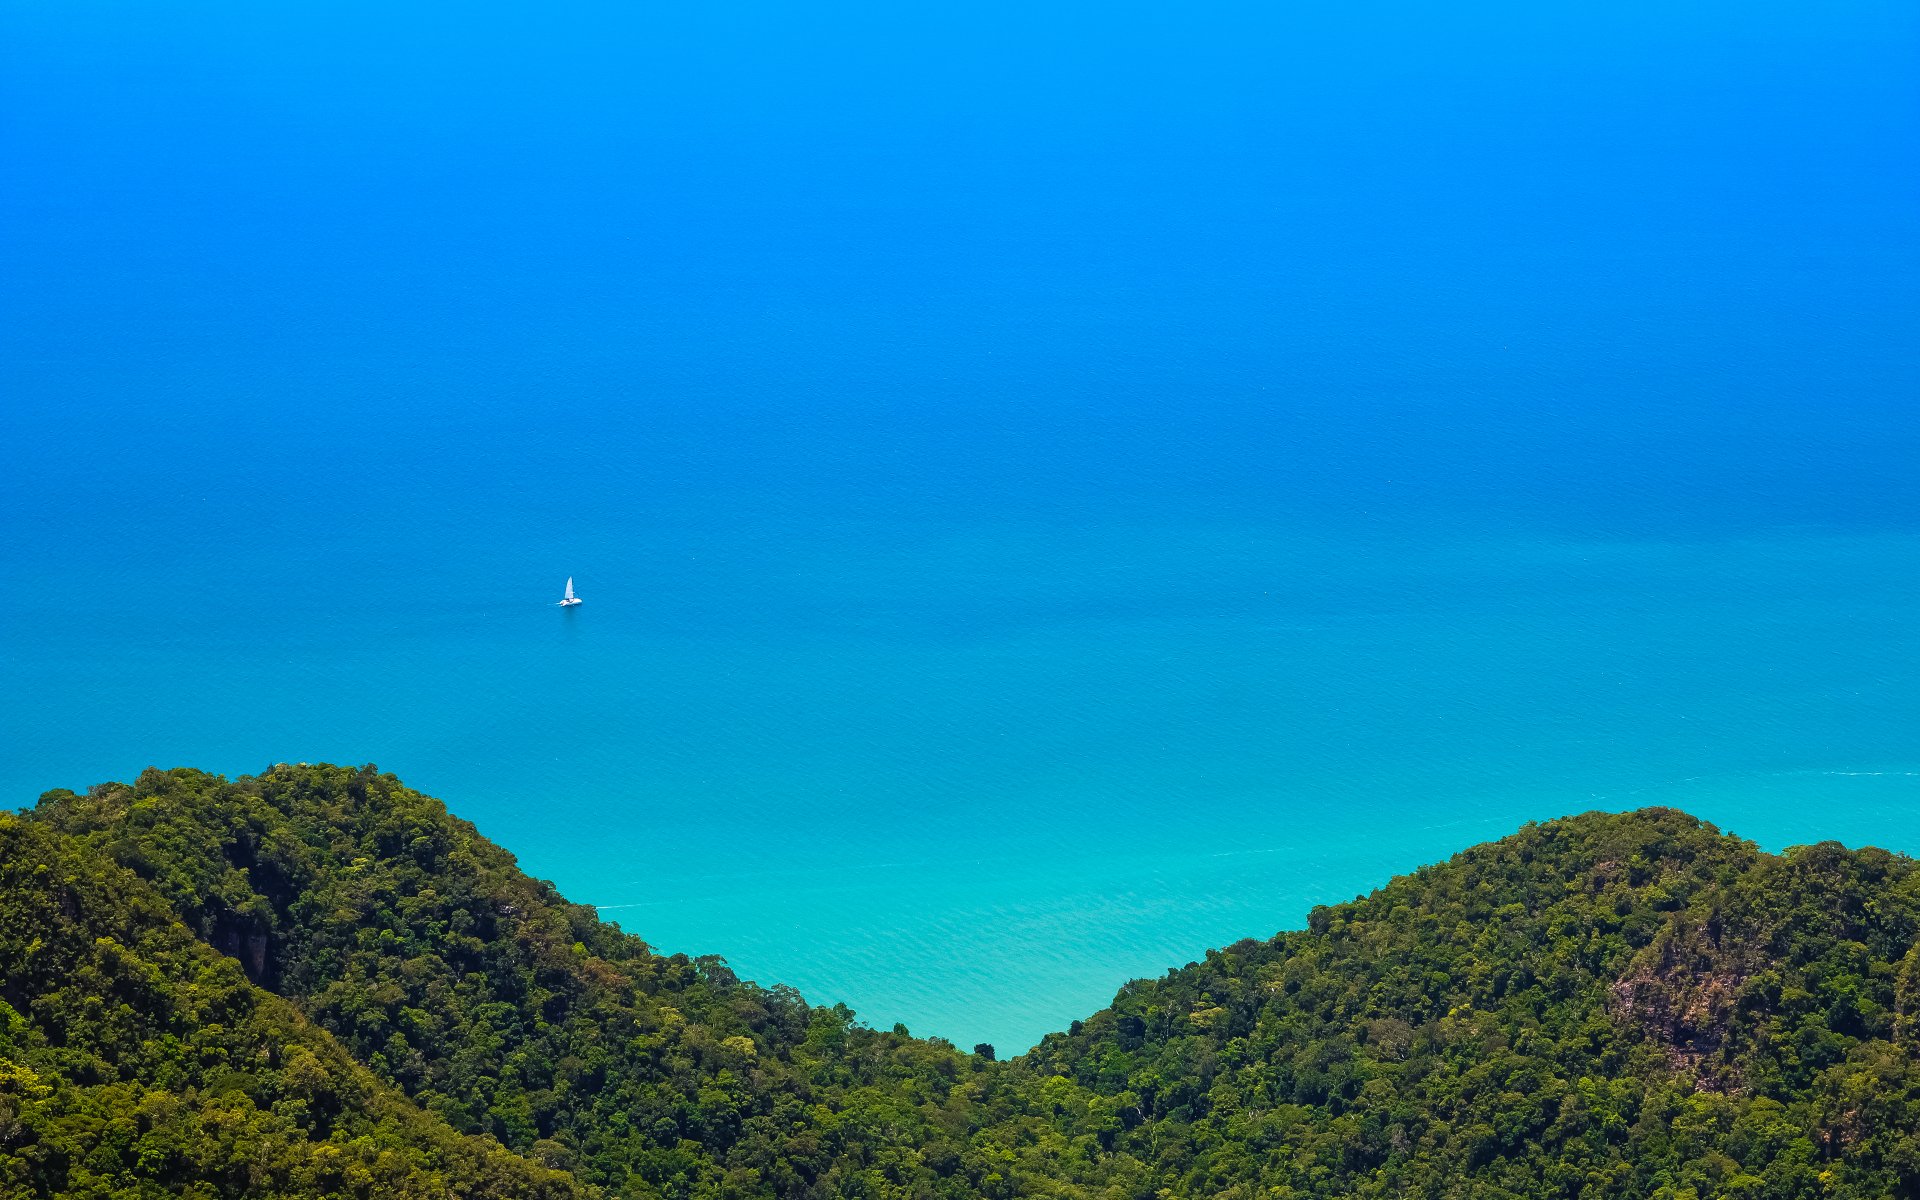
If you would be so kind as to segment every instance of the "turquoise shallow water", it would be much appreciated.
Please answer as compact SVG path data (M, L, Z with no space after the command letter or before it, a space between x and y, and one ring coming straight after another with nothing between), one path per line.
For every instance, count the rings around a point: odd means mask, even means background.
M1678 804L1772 847L1830 836L1920 852L1920 156L1920 9L1892 2L1288 6L973 5L964 16L861 3L649 10L591 0L547 13L482 2L449 24L427 6L210 3L142 8L0 5L0 728L0 803L176 763L238 773L281 760L373 761L442 798L541 874L664 949L724 953L747 975L853 1005L868 1020L1012 1050L1108 1001L1116 988L1535 819L1596 807ZM570 573L587 603L552 607Z
M16 794L182 760L238 771L275 759L373 759L441 797L574 896L666 949L725 953L744 974L850 1003L870 1020L1013 1048L1105 1002L1121 980L1190 960L1206 947L1300 923L1306 911L1530 820L1597 807L1675 804L1771 846L1830 837L1920 850L1920 624L1910 599L1920 581L1920 541L1808 531L1686 543L1287 537L1236 527L926 528L881 553L868 538L772 542L748 571L785 598L778 611L676 628L662 570L610 545L586 558L630 565L580 577L587 605L562 613L532 594L441 606L318 595L293 612L176 614L168 638L127 637L86 663L24 645L10 663L10 693L41 701L9 712L10 732L37 752L8 771Z

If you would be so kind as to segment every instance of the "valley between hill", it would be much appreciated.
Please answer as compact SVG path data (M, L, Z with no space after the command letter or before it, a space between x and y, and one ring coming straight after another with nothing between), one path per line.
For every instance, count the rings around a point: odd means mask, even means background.
M721 958L662 954L534 877L439 802L370 767L284 766L233 780L184 768L43 798L30 812L0 815L0 1197L582 1197L663 1198L1264 1197L1877 1198L1920 1194L1920 871L1903 855L1824 843L1773 856L1675 810L1585 814L1536 825L1397 879L1353 903L1314 910L1307 929L1241 942L1119 991L1112 1003L1011 1061L861 1024L849 1010L737 979Z

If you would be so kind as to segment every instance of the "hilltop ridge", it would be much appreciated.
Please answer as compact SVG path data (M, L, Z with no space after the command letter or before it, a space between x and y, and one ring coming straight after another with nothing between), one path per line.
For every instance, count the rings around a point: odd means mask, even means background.
M720 958L662 954L518 870L512 857L434 800L371 768L282 764L251 778L149 769L133 783L48 793L29 814L0 823L0 966L5 973L0 1082L0 1183L30 1195L287 1195L321 1149L373 1138L414 1166L410 1192L647 1197L1358 1196L1888 1196L1920 1193L1920 876L1905 856L1826 843L1773 856L1675 810L1583 815L1531 826L1310 916L1307 929L1244 941L1119 991L1114 1002L1009 1062L993 1063L939 1041L866 1028L847 1010L738 980ZM91 1061L73 1052L94 976L43 968L52 933L69 962L119 963L100 937L145 944L146 1020L93 1023ZM139 1089L165 1088L179 1120L201 1130L265 1121L250 1156L268 1175L215 1168L208 1156L150 1154ZM302 1124L290 1056L247 1046L296 1042L352 1087L332 1124ZM186 1074L143 1048L216 1035L249 1079ZM196 991L210 977L276 1032L214 1019ZM48 1106L52 1095L92 1095L100 1120L75 1123ZM103 1092L98 1061L116 1064L123 1090Z

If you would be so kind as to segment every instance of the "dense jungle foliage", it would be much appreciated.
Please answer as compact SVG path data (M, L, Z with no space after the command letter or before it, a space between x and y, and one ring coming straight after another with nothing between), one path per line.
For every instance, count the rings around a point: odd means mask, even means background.
M236 781L187 770L145 772L135 784L49 793L29 815L0 822L0 1195L805 1197L1457 1197L1868 1198L1920 1195L1920 874L1906 857L1823 844L1773 856L1670 810L1584 815L1533 827L1311 916L1309 929L1236 945L1119 993L1114 1005L1008 1062L856 1023L849 1012L737 980L719 959L665 956L562 898L437 802L372 769L285 765Z
M575 1198L582 1190L567 1176L527 1163L490 1140L461 1138L377 1080L288 1003L250 985L238 964L195 939L151 887L53 832L10 814L0 814L0 1174L0 1196L23 1196L483 1197Z
M373 1070L456 1131L491 1135L518 1152L620 1196L977 1196L1006 1190L1009 1156L976 1135L980 1117L1012 1106L980 1101L1006 1085L980 1060L940 1043L860 1027L845 1008L810 1008L793 991L738 982L721 961L661 955L516 869L513 858L431 800L372 770L284 766L232 783L194 771L146 772L135 785L48 795L35 817L155 884L200 938L238 958L257 984L290 999Z

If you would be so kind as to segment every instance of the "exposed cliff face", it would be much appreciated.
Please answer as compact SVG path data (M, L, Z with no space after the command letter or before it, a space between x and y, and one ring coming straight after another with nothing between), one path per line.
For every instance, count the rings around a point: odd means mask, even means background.
M209 944L239 962L252 982L271 988L276 980L269 971L269 951L271 939L268 933L225 913L214 915L208 937Z
M1831 842L1796 849L1781 857L1761 856L1735 878L1715 880L1687 909L1675 911L1654 941L1638 953L1608 993L1613 1013L1644 1031L1680 1071L1705 1090L1739 1091L1751 1070L1776 1067L1785 1050L1775 1042L1781 1024L1795 1025L1817 1044L1826 1039L1910 1039L1915 993L1916 938L1920 938L1920 882L1910 861L1878 850L1851 851Z
M1733 1013L1757 967L1752 946L1725 939L1725 919L1716 913L1703 920L1683 915L1634 958L1626 974L1609 987L1609 1008L1621 1019L1643 1030L1679 1070L1705 1090L1727 1091L1739 1088L1738 1070L1722 1058Z
M1896 980L1896 1039L1904 1051L1920 1056L1920 941L1903 958Z

